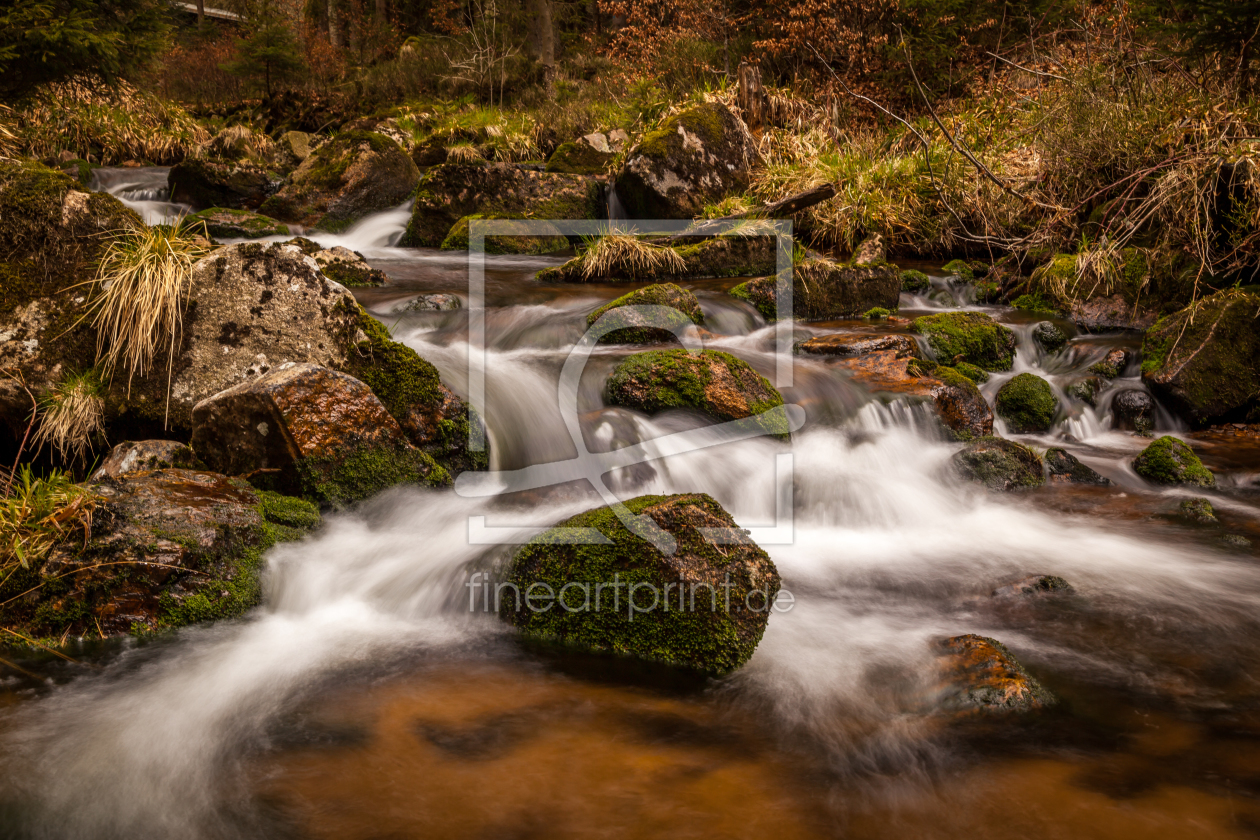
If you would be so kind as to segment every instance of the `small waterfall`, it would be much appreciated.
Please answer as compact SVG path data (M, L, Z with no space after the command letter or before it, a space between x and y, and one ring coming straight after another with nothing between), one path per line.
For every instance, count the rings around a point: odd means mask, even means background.
M138 213L147 225L172 224L193 210L188 204L169 202L168 167L101 167L93 171L88 186L92 191L105 192L115 196L124 204Z
M628 219L626 213L617 193L615 183L610 180L606 186L607 217L610 223L622 221Z

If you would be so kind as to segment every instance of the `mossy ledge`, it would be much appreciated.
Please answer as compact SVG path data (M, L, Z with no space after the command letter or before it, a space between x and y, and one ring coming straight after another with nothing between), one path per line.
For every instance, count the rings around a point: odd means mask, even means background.
M924 336L939 362L948 364L965 361L989 371L1006 371L1012 368L1015 353L1016 341L1013 331L995 321L987 314L970 312L950 312L916 318L911 330Z

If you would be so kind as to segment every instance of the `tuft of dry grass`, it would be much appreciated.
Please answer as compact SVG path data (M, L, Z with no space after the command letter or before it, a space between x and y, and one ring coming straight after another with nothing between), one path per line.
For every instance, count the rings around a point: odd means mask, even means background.
M64 461L86 463L94 441L102 434L104 427L104 404L102 383L93 371L83 374L68 376L42 397L37 411L38 427L34 440L37 446L50 445Z
M110 243L99 263L96 282L98 292L89 309L98 334L97 356L109 378L121 365L127 369L129 389L133 376L146 374L160 349L165 349L171 364L182 334L183 313L190 287L192 266L208 249L203 240L184 228L159 225L120 233Z
M5 497L0 500L0 586L19 569L30 568L43 559L56 543L78 530L82 530L85 538L90 534L93 513L97 504L97 496L75 483L67 473L55 470L42 478L36 478L27 465L11 478Z
M675 250L646 242L632 235L624 234L610 234L595 240L582 256L582 271L585 278L619 275L638 277L682 273L686 267L685 261Z
M470 143L456 143L447 147L447 161L455 163L473 163L485 160L484 156L476 146Z
M198 148L197 155L204 157L213 157L234 160L246 159L263 162L271 160L275 154L275 144L265 133L252 131L248 126L237 125L226 128L219 132L206 143Z

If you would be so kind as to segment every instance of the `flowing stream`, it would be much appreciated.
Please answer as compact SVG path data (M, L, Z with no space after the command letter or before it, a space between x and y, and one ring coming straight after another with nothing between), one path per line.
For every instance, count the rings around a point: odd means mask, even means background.
M1088 407L1062 390L1125 338L1076 335L1058 355L1044 355L1029 336L1034 321L1006 307L979 307L939 275L927 296L902 296L902 317L959 308L985 309L1018 333L1016 369L1048 378L1068 410L1050 434L1014 437L1036 447L1063 446L1114 482L1110 487L1059 485L999 497L957 480L947 466L960 444L945 441L925 405L868 392L827 360L797 357L785 401L803 406L809 419L789 444L760 438L663 457L616 471L609 480L623 498L646 493L709 492L746 528L775 521L776 454L792 453L793 541L766 546L796 604L774 616L751 662L730 678L702 683L650 669L524 645L492 615L470 608L469 574L499 569L514 546L470 544L470 516L517 538L600 503L583 482L488 499L464 498L453 490L393 489L353 510L330 515L316 535L270 552L263 606L241 620L191 628L157 642L110 647L72 662L23 663L41 677L8 676L0 725L0 836L43 838L254 838L703 837L1005 838L1252 837L1260 827L1259 571L1254 551L1224 544L1224 533L1260 539L1256 489L1260 451L1253 440L1187 431L1159 410L1155 430L1192 439L1221 483L1210 495L1222 525L1196 528L1174 516L1184 492L1147 486L1128 464L1149 440L1113 429L1110 395L1142 384L1132 368ZM552 258L486 257L484 378L494 470L567 459L576 454L556 404L559 372L593 308L626 290L618 286L546 287L531 278ZM321 242L359 249L393 281L358 297L462 394L469 388L468 311L406 312L401 305L422 292L469 295L466 254L392 247L407 215L402 207ZM1026 724L953 720L938 709L932 640L968 631L1002 639L1064 702ZM685 411L651 417L602 404L602 381L630 348L607 348L591 357L579 393L582 432L589 450L602 452L706 424ZM735 280L693 283L717 346L774 377L774 333L751 308L724 294ZM1064 576L1077 595L1041 601L992 599L993 588L1036 572ZM842 331L905 331L905 322L796 324L797 338ZM1007 373L983 386L990 400Z

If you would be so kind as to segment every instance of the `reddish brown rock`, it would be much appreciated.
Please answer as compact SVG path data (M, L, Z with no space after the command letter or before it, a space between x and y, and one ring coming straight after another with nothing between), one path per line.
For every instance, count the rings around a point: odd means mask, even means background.
M942 640L939 644L941 660L941 704L947 709L964 713L1015 713L1039 710L1055 704L1057 699L1024 669L1007 648L996 640L973 634L966 634Z
M286 364L275 370L221 392L197 404L193 411L193 445L200 456L213 468L229 474L248 474L253 481L332 504L343 504L365 498L397 483L446 483L450 476L423 452L412 446L402 428L367 385L348 375L313 364Z
M174 468L130 473L119 478L105 478L92 487L98 498L89 536L76 532L54 547L41 567L22 570L0 586L0 625L33 638L107 637L155 631L201 621L238 615L259 602L262 553L278 540L296 538L319 522L318 511L302 501L256 491L243 481L212 473Z

